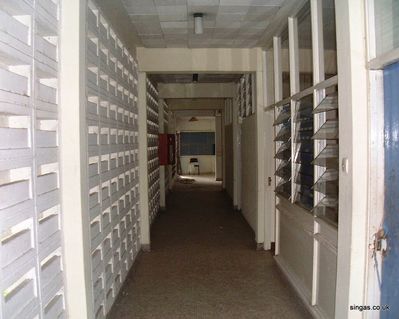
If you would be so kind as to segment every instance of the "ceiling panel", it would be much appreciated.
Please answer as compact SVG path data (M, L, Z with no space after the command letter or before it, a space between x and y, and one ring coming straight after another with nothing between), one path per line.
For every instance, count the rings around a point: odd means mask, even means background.
M284 0L123 0L124 5L135 28L145 47L188 47L192 48L203 47L255 47L264 32L273 16L279 11ZM194 13L203 13L204 35L194 35Z

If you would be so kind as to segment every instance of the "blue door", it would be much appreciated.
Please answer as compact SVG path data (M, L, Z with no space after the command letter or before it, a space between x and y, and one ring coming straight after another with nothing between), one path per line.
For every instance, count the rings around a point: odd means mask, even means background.
M385 198L384 229L387 241L387 249L383 259L382 270L381 293L381 305L389 305L389 311L382 311L380 314L382 319L395 319L399 318L399 62L389 66L384 69L384 100L385 160Z

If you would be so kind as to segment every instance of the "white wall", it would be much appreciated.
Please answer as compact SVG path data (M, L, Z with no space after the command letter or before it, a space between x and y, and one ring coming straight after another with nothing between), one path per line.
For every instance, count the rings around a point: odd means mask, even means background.
M64 261L66 276L67 300L66 304L69 318L105 318L117 296L128 273L140 249L140 218L138 182L137 115L137 64L131 54L112 31L112 26L93 3L80 0L63 1L62 11L61 46L61 94L60 99L63 110L61 116L61 131L62 203L64 211L68 212L63 219L63 234L65 257ZM117 73L112 63L98 49L98 44L104 44L127 72L122 75ZM121 90L116 90L110 79L114 79ZM100 65L107 78L99 77ZM59 313L51 313L46 316L53 318L59 317ZM32 318L37 316L20 315L21 318ZM98 41L91 41L94 36Z
M197 117L198 121L189 122L190 117L178 117L176 120L176 131L181 132L215 132L216 126L215 117ZM215 174L215 155L200 155L196 156L180 156L181 166L183 174L188 174L189 170L189 162L190 158L195 157L199 159L200 170L201 174Z
M288 275L295 288L299 290L303 298L309 303L311 303L313 268L313 216L301 208L282 198L279 202L279 212L280 224L279 233L279 251L276 259L279 264Z
M140 67L140 71L147 72L163 72L167 73L180 72L191 72L195 71L200 72L249 72L256 71L259 67L259 55L261 52L261 48L200 48L196 49L184 48L148 48L138 47L137 52Z
M216 119L215 136L215 151L216 157L215 170L216 180L218 181L222 181L223 177L223 129L222 124L223 126L222 119L223 121L221 114L217 116L216 115L215 121Z
M203 99L210 98L214 99L223 98L231 98L235 96L235 83L190 83L186 84L180 83L160 83L158 85L160 97L167 99L186 99L199 98Z
M233 160L234 156L233 151L233 125L232 123L225 126L225 157L224 161L225 169L225 184L226 190L230 197L233 199L234 195L234 186L233 173L234 175L233 168Z
M256 142L256 119L255 114L246 118L244 118L241 127L241 165L242 185L242 204L241 202L242 213L247 221L256 234L258 225L257 198L257 168L256 163L257 159Z
M65 288L63 260L65 256L62 246L62 219L71 212L65 209L61 210L61 201L60 194L64 188L60 186L59 129L60 107L58 98L59 88L59 65L58 46L59 35L58 3L23 1L0 1L0 8L0 102L0 273L0 318L41 318L47 312L48 317L66 317L64 292ZM45 38L50 33L54 39L54 44L49 43ZM67 106L61 105L65 112ZM82 252L79 246L77 253Z
M193 121L191 122L189 121L190 117L177 117L176 122L176 131L197 132L214 132L216 127L215 124L215 118L213 117L195 117L199 120L197 121Z

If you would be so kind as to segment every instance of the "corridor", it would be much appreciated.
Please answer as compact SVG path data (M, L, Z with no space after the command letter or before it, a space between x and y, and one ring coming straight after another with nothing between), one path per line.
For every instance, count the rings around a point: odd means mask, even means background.
M269 251L256 251L253 232L241 215L233 210L228 196L222 191L220 183L204 177L197 178L193 184L176 183L174 188L167 198L167 211L160 214L151 230L151 253L142 253L135 266L128 276L125 284L108 317L112 319L133 318L175 319L180 318L282 318L311 318L304 308L290 286L281 275Z

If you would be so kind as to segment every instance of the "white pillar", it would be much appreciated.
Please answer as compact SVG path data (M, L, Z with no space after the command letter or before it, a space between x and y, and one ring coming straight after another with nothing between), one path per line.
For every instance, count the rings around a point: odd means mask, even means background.
M225 102L225 106L222 112L221 126L222 138L222 188L225 189L226 189L226 137L225 133L226 115L226 110L228 101L226 98Z
M62 209L63 239L66 298L68 317L72 319L85 318L94 318L91 273L90 233L89 235L90 223L88 210L87 147L86 118L85 112L86 94L86 58L85 54L86 38L86 20L87 0L69 0L62 2L61 11L61 32L60 59L61 63L60 82L60 158Z
M354 304L363 305L365 300L367 255L368 191L368 134L368 79L367 74L366 29L365 25L366 19L365 0L336 0L336 19L338 78L339 106L340 163L344 164L344 168L340 166L339 181L339 209L336 305L335 318L343 319L348 318L363 318L364 313L350 310L349 306Z
M166 173L166 167L168 166L162 165L159 166L160 170L160 209L165 211L166 207L166 191L165 187ZM158 104L159 105L158 110L159 129L159 133L168 133L165 132L164 121L164 103L165 103L163 99L159 99Z
M215 176L217 181L221 181L223 176L223 162L222 164L223 158L223 145L222 140L223 142L222 135L222 117L221 112L217 111L215 119L216 120L215 127Z
M138 114L139 144L139 183L140 205L140 238L141 246L144 251L150 251L150 227L149 208L148 185L148 168L147 125L147 96L146 73L142 72L139 72L138 77L138 96L139 110Z
M233 169L234 193L233 204L235 209L240 210L241 208L241 124L239 116L239 106L236 99L233 99Z
M256 162L257 168L257 224L256 241L259 245L258 248L263 248L263 245L265 237L265 204L264 200L265 196L265 183L266 179L265 172L265 153L264 155L265 142L264 101L264 93L263 95L264 87L263 82L264 74L263 76L264 68L263 52L260 48L257 55L258 63L258 69L255 75L256 85L255 84L256 102L256 109L255 113L256 119L256 144L257 160Z
M274 138L274 128L273 124L274 120L274 110L271 110L264 113L265 132L264 139L265 142L263 151L265 159L264 163L265 171L265 195L264 199L265 211L265 230L264 249L267 250L271 248L271 243L276 242L275 235L275 210L275 195L274 191L275 179L274 173L275 167L274 151L275 147ZM273 55L273 51L265 51L263 65L264 63L264 95L265 107L274 103L274 92L273 73L274 75Z

